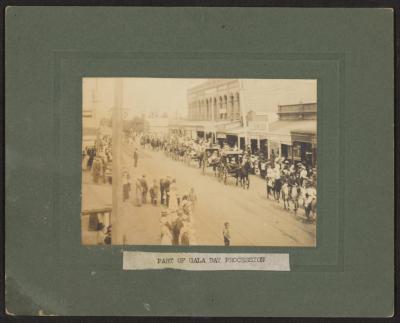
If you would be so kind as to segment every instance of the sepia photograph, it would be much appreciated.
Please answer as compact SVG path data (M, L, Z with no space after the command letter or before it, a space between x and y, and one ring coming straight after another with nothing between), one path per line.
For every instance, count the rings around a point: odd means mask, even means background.
M221 246L316 247L317 221L317 79L214 79L110 77L87 77L82 79L82 140L81 237L83 245L130 245Z

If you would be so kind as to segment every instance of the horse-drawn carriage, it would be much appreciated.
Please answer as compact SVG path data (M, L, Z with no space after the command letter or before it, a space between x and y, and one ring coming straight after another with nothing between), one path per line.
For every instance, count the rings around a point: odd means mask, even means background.
M212 167L215 176L217 173L217 168L219 164L221 156L220 149L219 147L206 147L202 153L202 170L205 174L207 166L208 167Z
M241 151L229 151L222 153L218 169L218 178L224 181L225 184L227 184L228 178L232 177L236 179L236 185L240 183L243 188L249 188L250 183L249 178L250 167L250 163L248 159Z

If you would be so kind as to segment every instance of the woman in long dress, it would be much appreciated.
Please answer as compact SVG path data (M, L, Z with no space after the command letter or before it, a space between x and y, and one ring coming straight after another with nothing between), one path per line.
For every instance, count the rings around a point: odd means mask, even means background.
M178 191L175 179L173 179L170 185L169 194L169 209L171 209L173 210L178 208Z

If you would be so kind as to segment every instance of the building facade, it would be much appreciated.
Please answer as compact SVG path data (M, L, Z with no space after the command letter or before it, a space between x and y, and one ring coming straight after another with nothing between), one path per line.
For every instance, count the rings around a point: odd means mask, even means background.
M231 146L237 146L242 149L247 145L254 144L256 141L250 142L249 130L257 131L257 122L255 119L252 124L248 124L247 116L250 111L262 111L265 116L276 114L276 105L272 105L266 106L265 103L270 95L267 90L270 85L264 80L238 79L210 79L203 83L188 90L187 96L188 104L188 120L193 124L211 123L213 125L208 133L206 128L204 132L198 131L199 137L212 137L214 142L222 144L224 142ZM258 136L256 135L257 144L259 149L260 144Z
M220 79L213 79L188 90L188 119L194 121L219 121L228 120L232 121L236 120L240 120L242 116L240 104L241 104L240 95L240 81L237 79L228 80Z
M311 167L315 167L317 162L316 158L317 150L317 103L301 103L295 104L278 106L278 112L279 120L269 124L268 139L268 156L274 155L282 157L295 162L302 162Z

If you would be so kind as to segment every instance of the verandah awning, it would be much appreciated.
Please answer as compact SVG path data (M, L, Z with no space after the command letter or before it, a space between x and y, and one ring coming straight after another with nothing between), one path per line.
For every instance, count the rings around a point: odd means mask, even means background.
M300 141L304 142L303 139L310 140L314 140L314 144L316 144L316 120L280 120L270 124L269 129L268 135L268 139L282 144L291 145L295 141ZM311 139L313 135L315 139ZM292 135L295 134L295 136Z

